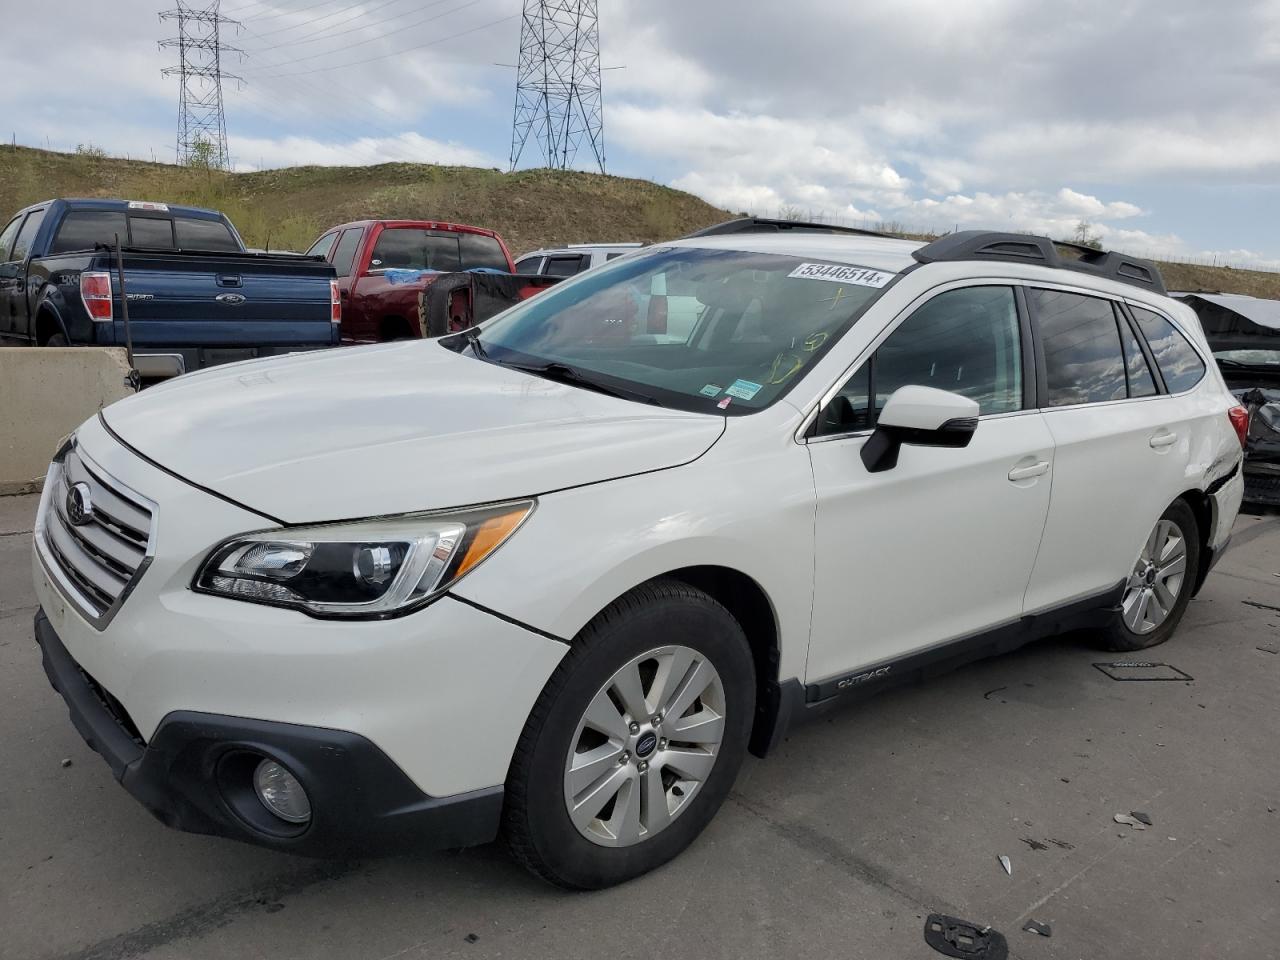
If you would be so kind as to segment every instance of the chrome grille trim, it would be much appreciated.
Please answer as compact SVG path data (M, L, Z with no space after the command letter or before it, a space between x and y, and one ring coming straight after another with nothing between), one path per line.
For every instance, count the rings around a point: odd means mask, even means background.
M149 565L154 554L156 504L111 476L75 445L50 466L36 522L35 539L36 551L51 581L84 618L100 631L111 620ZM90 521L78 527L69 521L66 507L67 495L75 483L88 483L94 507Z

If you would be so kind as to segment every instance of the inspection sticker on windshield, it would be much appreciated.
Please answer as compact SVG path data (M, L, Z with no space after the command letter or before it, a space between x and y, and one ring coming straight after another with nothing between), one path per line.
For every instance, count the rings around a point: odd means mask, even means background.
M726 395L746 400L753 398L762 388L762 385L742 379L738 379L729 387L725 391Z
M707 384L699 391L701 395L708 397L714 397L720 394L722 388L716 384Z
M788 274L789 278L813 279L879 288L883 287L891 281L894 274L858 267L807 262L801 264Z

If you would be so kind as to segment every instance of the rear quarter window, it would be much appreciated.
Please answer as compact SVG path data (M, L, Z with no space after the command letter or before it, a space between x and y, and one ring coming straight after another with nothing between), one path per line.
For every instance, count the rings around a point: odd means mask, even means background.
M1131 307L1132 311L1159 367L1169 393L1180 393L1196 385L1204 376L1207 367L1186 339L1169 320L1158 314L1141 308Z

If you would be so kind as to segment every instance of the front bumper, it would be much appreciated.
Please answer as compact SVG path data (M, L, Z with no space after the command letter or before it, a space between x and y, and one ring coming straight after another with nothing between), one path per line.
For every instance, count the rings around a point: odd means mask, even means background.
M70 655L42 609L35 616L35 634L49 681L65 700L74 725L89 746L105 758L115 778L161 822L184 831L221 836L296 853L315 856L366 855L416 849L464 847L488 842L496 838L504 795L500 785L442 799L425 795L387 755L365 737L339 730L186 711L170 712L145 745L124 708L90 678ZM259 802L251 787L252 770L263 756L282 762L303 783L312 805L312 820L298 827L277 819Z

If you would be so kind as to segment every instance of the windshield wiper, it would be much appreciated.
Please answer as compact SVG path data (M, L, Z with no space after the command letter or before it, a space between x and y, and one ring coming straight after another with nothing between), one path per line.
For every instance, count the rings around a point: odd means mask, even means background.
M482 359L488 359L488 353L475 328L466 329L463 333L467 343L472 349L476 356Z
M661 406L660 402L654 397L638 392L611 387L588 376L576 368L561 362L551 362L540 365L528 365L497 361L504 366L552 381L577 386L613 397Z

